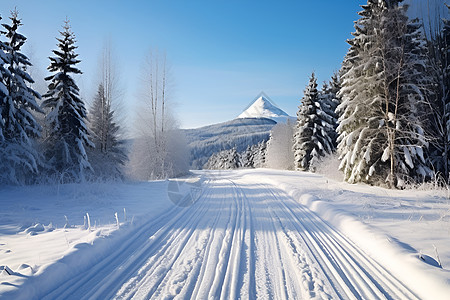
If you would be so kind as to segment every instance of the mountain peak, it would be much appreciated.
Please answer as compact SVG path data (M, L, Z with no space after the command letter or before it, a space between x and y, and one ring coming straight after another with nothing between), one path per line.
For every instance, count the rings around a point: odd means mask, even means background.
M266 94L262 92L251 103L237 118L266 118L271 119L278 122L282 119L288 119L289 115L273 103L270 99Z

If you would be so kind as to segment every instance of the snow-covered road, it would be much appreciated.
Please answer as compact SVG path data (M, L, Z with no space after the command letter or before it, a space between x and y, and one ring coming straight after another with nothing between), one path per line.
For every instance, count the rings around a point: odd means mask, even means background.
M128 299L178 298L185 299L235 299L239 298L288 299L330 298L335 299L415 299L415 295L399 281L344 236L307 208L297 202L277 187L234 176L208 177L203 186L203 193L192 206L184 208L175 207L142 225L116 249L100 260L86 272L78 274L49 293L44 299L105 299L109 298Z

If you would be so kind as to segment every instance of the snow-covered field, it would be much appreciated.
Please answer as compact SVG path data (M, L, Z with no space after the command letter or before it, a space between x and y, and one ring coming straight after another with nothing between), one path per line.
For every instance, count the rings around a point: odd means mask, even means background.
M230 171L197 171L189 178L173 181L113 184L96 184L2 188L0 192L0 267L0 298L10 299L157 298L267 298L284 299L307 298L414 299L448 299L450 292L450 201L444 191L395 191L361 185L350 185L309 173L257 169Z

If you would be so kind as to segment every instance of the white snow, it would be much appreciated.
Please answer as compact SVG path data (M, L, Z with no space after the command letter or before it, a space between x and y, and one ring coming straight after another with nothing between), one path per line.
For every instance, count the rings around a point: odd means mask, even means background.
M268 99L263 95L261 95L246 109L237 117L238 119L243 118L264 118L271 119L279 123L285 123L289 120L294 121L297 119L290 116L285 112L274 104Z
M188 178L172 181L113 184L106 183L4 188L0 192L0 298L12 299L149 298L221 298L332 299L339 298L446 299L450 293L450 195L434 190L414 190L396 191L361 185L351 185L310 173L257 169L225 171L198 171ZM84 217L89 214L90 230Z

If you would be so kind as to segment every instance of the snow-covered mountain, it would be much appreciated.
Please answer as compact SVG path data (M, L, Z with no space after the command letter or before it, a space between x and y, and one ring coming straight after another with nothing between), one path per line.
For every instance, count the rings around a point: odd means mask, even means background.
M265 93L261 93L237 118L265 118L273 120L278 123L281 122L286 123L288 119L296 119L290 116L285 112L273 103Z
M190 152L190 160L191 168L196 169L201 169L210 156L223 150L227 150L236 147L238 152L244 151L247 147L269 139L271 129L279 122L284 123L288 120L295 121L296 118L290 116L285 112L274 104L265 93L261 93L255 99L236 119L229 121L193 129L188 129L184 130L186 135Z

